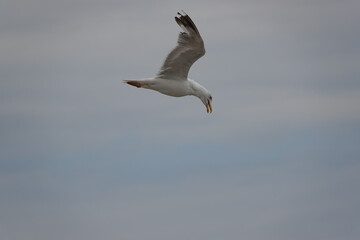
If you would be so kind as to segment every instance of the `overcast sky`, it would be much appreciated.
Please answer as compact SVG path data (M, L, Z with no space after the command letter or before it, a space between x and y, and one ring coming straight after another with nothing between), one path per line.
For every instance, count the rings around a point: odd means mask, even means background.
M194 239L199 240L237 239L256 240L268 239L285 240L321 239L334 240L357 240L360 235L360 45L360 2L355 0L332 1L328 0L300 1L270 0L229 1L197 1L49 0L2 0L0 11L0 238L4 240L54 240L143 239L172 240ZM204 39L207 52L191 69L190 76L210 90L213 96L213 114L207 114L205 106L195 97L173 98L148 90L138 89L122 83L122 79L150 77L155 75L167 53L175 46L179 29L174 20L177 11L183 9L192 17Z

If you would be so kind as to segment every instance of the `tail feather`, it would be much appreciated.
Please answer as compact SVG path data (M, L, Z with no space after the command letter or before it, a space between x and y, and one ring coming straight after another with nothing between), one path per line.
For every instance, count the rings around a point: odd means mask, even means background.
M135 80L123 80L123 82L136 87L139 88L143 87L147 84L143 81Z

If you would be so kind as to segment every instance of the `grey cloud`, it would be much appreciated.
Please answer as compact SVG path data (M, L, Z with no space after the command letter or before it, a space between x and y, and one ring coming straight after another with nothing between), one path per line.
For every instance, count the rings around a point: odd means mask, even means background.
M357 204L360 196L354 183L358 182L359 136L359 28L358 1L224 1L184 1L181 6L170 1L36 1L6 1L0 12L0 173L1 202L0 237L6 239L88 239L111 238L143 239L151 236L157 239L182 239L186 238L209 239L229 238L262 239L272 236L277 239L356 239L359 234ZM205 40L207 54L195 64L189 76L208 87L214 95L214 113L207 116L201 102L194 98L171 98L152 92L123 85L120 79L152 76L156 72L165 56L175 43L178 31L172 16L181 8L188 12L196 22Z
M215 175L199 174L180 181L163 183L150 182L132 185L119 184L116 190L97 185L100 181L93 179L71 179L57 183L48 181L46 185L58 184L56 190L45 203L39 203L33 200L9 202L7 210L3 214L16 217L16 225L13 218L1 222L6 231L2 232L4 237L24 238L24 233L30 239L45 239L51 236L54 239L63 239L75 236L80 239L96 239L101 236L107 238L129 238L138 239L151 238L166 239L170 238L179 239L195 237L199 239L216 239L220 236L227 238L234 238L241 236L247 239L262 239L267 237L281 239L301 239L305 237L312 239L320 238L337 239L341 238L356 239L359 229L356 224L359 220L351 206L357 205L359 194L355 183L358 179L359 164L337 168L325 168L315 163L308 165L310 160L302 161L270 166L266 168L253 166L233 169L231 173ZM341 194L335 194L341 188Z

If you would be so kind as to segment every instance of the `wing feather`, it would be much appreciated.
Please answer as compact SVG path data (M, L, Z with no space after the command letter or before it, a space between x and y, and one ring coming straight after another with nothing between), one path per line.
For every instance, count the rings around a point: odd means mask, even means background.
M196 26L189 16L183 11L183 14L179 13L175 18L177 24L181 27L184 32L180 32L178 37L177 46L169 53L164 62L157 76L158 78L180 80L186 80L187 78L190 67L201 57L205 54L205 50L204 43L200 34Z

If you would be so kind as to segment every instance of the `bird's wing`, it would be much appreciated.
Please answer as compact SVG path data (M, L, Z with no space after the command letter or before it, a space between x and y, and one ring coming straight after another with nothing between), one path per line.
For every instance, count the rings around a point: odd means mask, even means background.
M196 61L205 54L204 43L200 34L197 28L194 23L188 15L184 11L183 14L179 13L175 18L177 24L181 27L184 32L180 32L178 37L177 46L169 53L164 62L157 76L158 78L180 80L187 79L188 73L191 66Z

